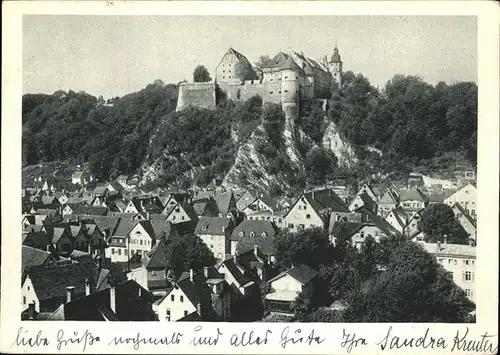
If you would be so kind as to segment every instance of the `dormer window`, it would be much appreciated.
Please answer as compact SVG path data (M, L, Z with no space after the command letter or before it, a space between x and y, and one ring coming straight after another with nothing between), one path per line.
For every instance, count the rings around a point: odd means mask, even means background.
M250 235L251 237L255 237L255 232L251 232Z
M240 231L239 233L239 237L244 237L245 236L245 232L244 231Z

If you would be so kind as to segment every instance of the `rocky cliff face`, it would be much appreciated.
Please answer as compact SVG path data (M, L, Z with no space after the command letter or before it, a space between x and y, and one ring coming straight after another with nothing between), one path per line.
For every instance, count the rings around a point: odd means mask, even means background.
M295 125L293 118L285 117L281 122L278 130L275 126L270 130L263 115L256 127L252 128L250 136L242 137L240 129L241 122L233 122L227 130L227 137L228 147L232 147L233 162L227 166L222 176L222 185L229 188L253 187L269 191L274 186L278 186L284 190L295 187L298 176L307 176L307 151L320 148L331 151L338 159L339 165L348 167L358 160L351 146L343 140L333 122L328 123L321 142L317 143L306 134L300 127ZM195 179L199 174L200 170L212 168L206 166L202 166L191 161L196 154L192 152L173 151L168 149L168 142L163 142L165 138L157 139L155 134L150 142L150 151L155 150L154 146L159 144L166 147L154 156L148 155L142 169L142 184L163 178L167 169L172 176L172 166L182 165L183 169L175 172L175 181L184 178ZM163 125L159 129L168 130L171 125ZM168 139L171 135L162 133Z
M337 126L334 122L330 122L328 125L323 137L322 143L325 148L329 150L336 155L339 161L339 165L349 167L356 163L358 159L355 154L351 145L340 136Z

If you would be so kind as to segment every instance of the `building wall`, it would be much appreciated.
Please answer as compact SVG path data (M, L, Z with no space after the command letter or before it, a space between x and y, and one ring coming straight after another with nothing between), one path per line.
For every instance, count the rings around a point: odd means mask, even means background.
M174 209L166 219L166 220L171 222L173 224L185 222L191 220L187 214L184 210L180 205L177 205Z
M426 207L424 202L415 200L407 200L401 202L400 205L405 211L417 211Z
M388 223L401 233L403 233L403 230L405 226L401 226L401 224L399 223L397 218L395 217L394 212L391 211L387 216L385 219ZM404 224L404 221L403 222Z
M475 302L475 260L476 260L475 256L468 256L452 255L454 256L435 254L438 261L444 268L446 270L453 273L453 281L466 292L471 300ZM470 273L470 280L466 280L466 272Z
M40 304L32 283L29 277L27 277L21 289L21 297L22 311L26 309L30 303L36 302L35 303L35 308L36 312L40 312Z
M470 184L468 184L458 191L452 195L445 199L445 203L452 207L455 203L459 203L474 219L476 217L477 213L476 203L477 197L476 187Z
M189 106L192 106L206 108L212 108L216 106L215 84L212 82L208 82L206 83L183 83L179 85L178 101L176 110L179 111Z
M134 255L136 252L143 256L152 249L153 240L141 224L136 224L129 233L130 247L130 255Z
M197 310L196 305L193 305L180 288L174 288L156 308L156 312L158 316L160 322L172 321L176 321ZM170 312L170 319L167 318L167 313L168 309Z
M229 83L234 82L239 82L241 79L237 77L235 70L236 70L236 66L240 61L238 57L233 52L229 51L224 54L221 61L215 70L215 80L219 83L225 82Z
M296 203L285 217L284 220L285 227L290 229L292 231L297 231L300 225L304 225L304 228L315 227L324 227L324 222L317 214L310 204L306 200L301 197L299 201Z
M293 291L298 292L296 293L302 292L302 284L295 279L288 275L286 275L274 281L269 286L277 292L284 291Z
M229 253L229 246L227 240L229 239L224 235L201 234L199 236L207 246L212 252L217 259L223 259L226 253Z

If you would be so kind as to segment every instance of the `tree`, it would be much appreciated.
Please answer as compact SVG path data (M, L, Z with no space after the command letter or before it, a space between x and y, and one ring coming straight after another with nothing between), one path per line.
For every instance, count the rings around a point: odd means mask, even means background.
M425 240L429 242L442 242L445 235L448 237L448 242L456 244L468 244L469 240L468 235L456 218L452 208L444 204L441 203L437 204L431 204L423 211L419 225L420 229L425 233L426 238Z
M209 72L206 67L202 65L198 65L194 70L193 75L193 81L196 82L209 82L213 79L210 76Z
M293 311L295 315L299 321L304 321L307 319L307 315L313 310L313 304L311 300L305 293L301 292L300 292L293 303L292 306Z
M261 69L268 65L270 63L272 59L267 55L261 55L258 57L258 61L255 64L256 67Z
M188 234L172 242L167 246L166 255L166 267L168 270L172 270L175 275L179 276L183 271L187 271L191 269L196 270L200 270L207 266L213 266L216 261L213 254L202 240L198 237L192 234Z
M400 239L386 242L397 246L386 253L387 259L380 263L384 270L362 283L356 292L351 293L348 302L351 306L346 311L344 315L344 321L349 322L462 322L467 318L467 314L474 308L474 304L466 297L465 292L445 276L445 271L437 262L434 256L427 253L419 244Z
M273 241L276 253L277 264L283 269L287 269L293 264L304 264L317 269L320 265L330 263L333 247L329 240L328 235L323 228L315 227L300 230L296 233L292 233L288 231L283 231L278 234Z

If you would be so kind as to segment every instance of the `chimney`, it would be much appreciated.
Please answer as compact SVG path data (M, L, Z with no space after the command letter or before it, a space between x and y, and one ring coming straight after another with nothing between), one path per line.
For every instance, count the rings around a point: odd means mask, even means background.
M31 302L33 303L29 303L28 308L28 316L29 320L34 320L35 316L35 302Z
M51 252L51 244L49 243L46 248L47 253L48 252Z
M85 281L85 293L87 296L90 295L90 282L88 278L86 278Z
M209 268L208 267L204 267L204 274L205 278L208 278L208 274Z
M194 270L192 269L190 269L190 281L194 283Z
M202 313L201 315L202 311L201 308L201 304L199 301L197 304L197 312L201 317Z
M149 220L150 218L150 212L146 212L146 219Z
M239 256L239 252L237 251L235 251L234 260L235 263L239 262L238 261Z
M66 288L66 303L70 303L72 300L75 286L69 286L67 287Z
M116 314L116 292L114 284L110 286L110 307L112 311Z
M313 190L312 192L312 199L314 200L315 199L314 192Z
M439 239L437 242L437 251L439 252L441 249L441 243Z
M91 245L89 242L88 247L88 253L91 254L92 254Z
M225 231L225 226L222 226L222 232L224 235Z
M258 246L256 245L254 245L253 249L255 257L256 256L258 256Z
M138 297L141 298L142 296L142 287L139 286L138 289Z
M443 243L446 244L447 244L447 235L445 234L443 238Z

